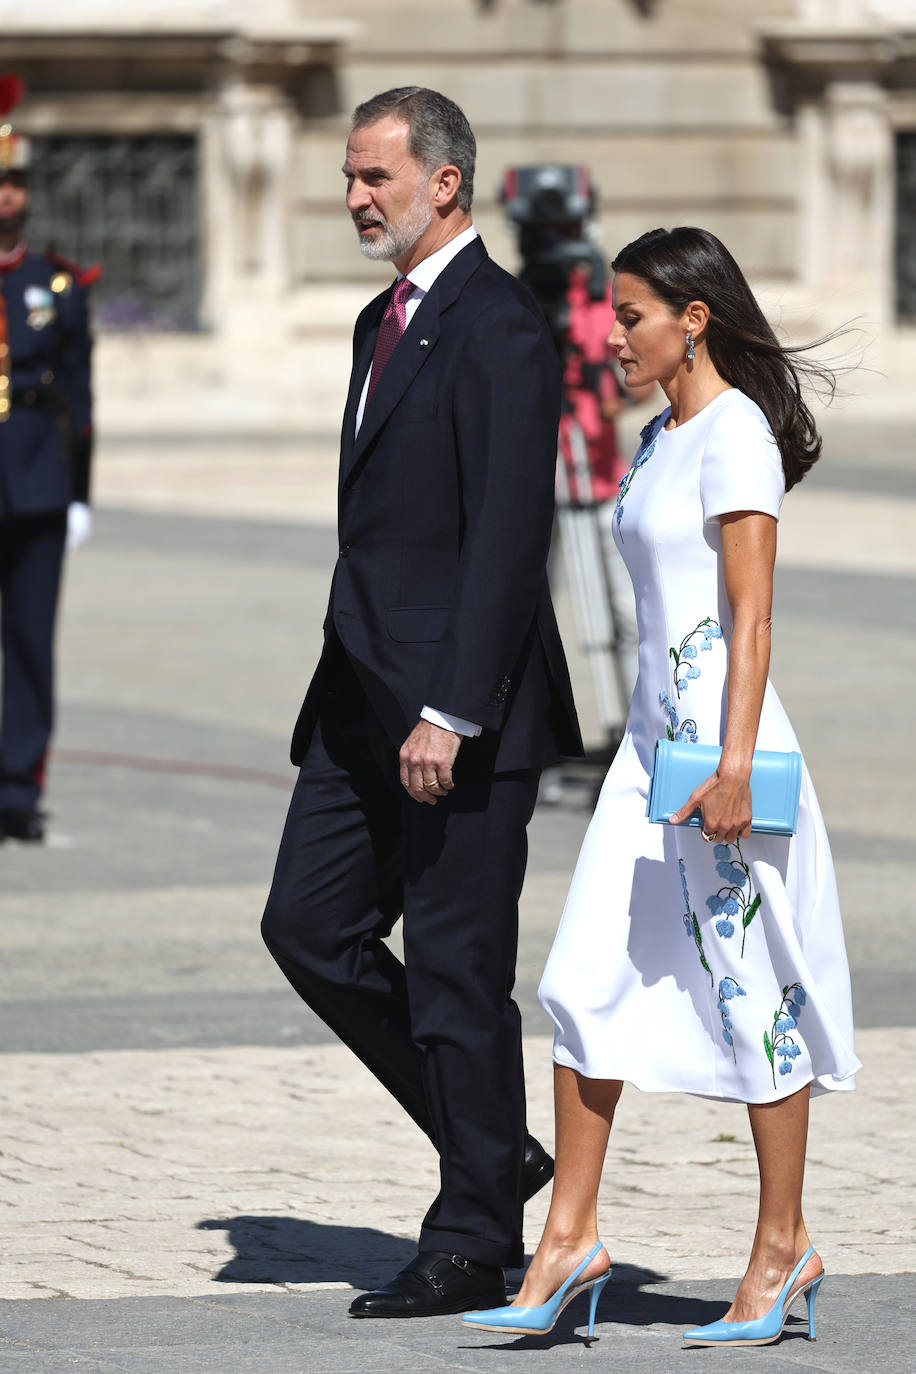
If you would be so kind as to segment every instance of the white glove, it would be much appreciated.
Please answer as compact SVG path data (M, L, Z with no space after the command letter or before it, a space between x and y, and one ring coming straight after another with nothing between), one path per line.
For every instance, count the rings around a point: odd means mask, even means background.
M92 536L92 514L89 506L82 502L73 502L68 506L67 519L67 529L66 546L68 550L73 550L78 548Z

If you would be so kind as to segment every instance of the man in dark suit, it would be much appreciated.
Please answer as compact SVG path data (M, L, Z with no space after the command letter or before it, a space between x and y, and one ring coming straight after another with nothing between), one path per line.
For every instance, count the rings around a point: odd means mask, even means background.
M552 1159L526 1133L519 1011L513 1001L519 899L526 863L526 833L543 764L582 749L567 671L546 581L561 384L557 355L542 317L529 292L490 260L470 220L476 142L461 109L436 92L414 87L386 92L356 109L346 155L347 204L366 257L394 261L399 280L364 309L356 324L350 389L343 420L339 492L339 553L325 626L324 649L295 728L291 757L300 767L262 927L267 946L299 994L386 1086L437 1146L442 1188L423 1221L417 1257L382 1290L357 1296L349 1311L356 1317L403 1317L455 1312L505 1301L504 1266L522 1263L521 1206L552 1174ZM403 914L404 964L383 943Z
M44 762L53 724L53 647L55 620L65 541L73 547L88 537L92 523L88 504L92 428L90 374L91 345L86 289L98 271L85 272L55 255L30 252L22 234L28 214L27 141L13 133L9 124L0 124L0 612L3 687L0 711L0 837L38 843L44 837L44 820L38 805L43 787ZM22 92L22 83L10 73L0 76L0 120Z

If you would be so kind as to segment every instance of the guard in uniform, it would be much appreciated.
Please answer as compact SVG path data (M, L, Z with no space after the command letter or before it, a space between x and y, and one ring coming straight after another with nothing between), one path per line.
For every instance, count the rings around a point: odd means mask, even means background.
M89 483L91 447L90 339L85 288L98 272L87 273L54 255L30 252L22 236L28 210L27 141L15 135L6 118L24 90L18 76L0 76L0 650L2 654L2 699L0 703L0 837L39 842L45 834L40 806L45 758L53 724L53 657L54 629L64 548L81 542L90 534Z

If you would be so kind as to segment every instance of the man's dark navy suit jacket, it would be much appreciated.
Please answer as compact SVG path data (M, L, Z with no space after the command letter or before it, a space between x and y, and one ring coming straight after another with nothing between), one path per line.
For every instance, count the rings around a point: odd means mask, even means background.
M556 350L535 301L526 288L494 263L478 238L462 249L440 274L414 314L367 406L357 437L354 419L390 288L365 307L355 325L353 367L343 423L339 488L339 553L325 626L325 647L293 733L291 761L301 764L316 721L338 639L395 748L399 748L417 722L424 704L479 724L483 734L463 742L455 773L526 770L582 750L566 664L549 592L546 564L552 525L561 377Z

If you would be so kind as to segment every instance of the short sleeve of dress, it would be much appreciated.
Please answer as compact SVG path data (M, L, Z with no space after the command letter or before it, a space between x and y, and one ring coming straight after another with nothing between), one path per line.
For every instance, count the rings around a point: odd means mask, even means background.
M736 394L716 418L709 432L700 470L700 492L704 521L715 521L721 515L734 511L759 511L778 518L785 491L785 481L779 451L765 416L756 404L742 394Z

